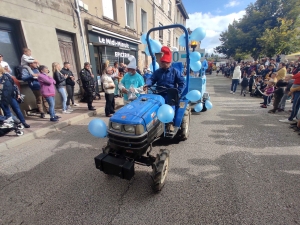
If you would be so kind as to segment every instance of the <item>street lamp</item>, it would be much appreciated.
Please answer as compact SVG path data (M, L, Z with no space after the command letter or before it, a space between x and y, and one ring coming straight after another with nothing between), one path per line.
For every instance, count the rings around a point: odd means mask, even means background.
M196 46L197 48L197 41L191 41L191 46L193 50L194 53Z

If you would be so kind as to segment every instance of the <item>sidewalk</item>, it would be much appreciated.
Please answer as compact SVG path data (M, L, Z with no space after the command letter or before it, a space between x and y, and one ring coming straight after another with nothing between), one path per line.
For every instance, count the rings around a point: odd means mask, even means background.
M30 141L34 139L39 138L44 136L48 133L58 130L76 123L81 120L102 113L104 117L105 98L101 92L101 100L94 100L93 105L96 109L95 111L88 111L86 103L79 103L80 106L76 107L73 107L74 111L69 114L62 114L61 110L57 109L56 114L61 117L58 122L49 122L49 114L43 119L38 116L40 115L34 116L29 116L25 118L27 123L32 127L27 129L23 129L25 135L21 136L16 136L14 132L11 132L4 136L0 138L0 151L3 150L11 149L17 146ZM122 98L116 98L116 108L124 103Z

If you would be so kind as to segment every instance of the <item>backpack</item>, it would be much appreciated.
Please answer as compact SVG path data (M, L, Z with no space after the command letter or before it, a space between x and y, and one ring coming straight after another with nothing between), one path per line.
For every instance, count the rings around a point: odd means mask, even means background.
M15 67L15 76L18 80L22 80L22 73L23 67L22 66L19 66Z

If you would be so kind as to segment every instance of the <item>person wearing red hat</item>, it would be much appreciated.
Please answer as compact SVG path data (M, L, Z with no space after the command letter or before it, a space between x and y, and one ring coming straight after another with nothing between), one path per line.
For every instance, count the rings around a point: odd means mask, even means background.
M182 74L176 69L172 67L171 66L172 58L172 54L169 48L165 46L161 47L161 52L163 52L163 55L160 60L161 62L161 67L155 71L153 73L151 78L146 81L146 85L144 86L144 90L156 84L158 87L157 89L159 90L159 87L163 87L168 88L176 88L180 96L185 87L185 80ZM166 93L162 93L161 95L165 98L166 102L168 102ZM171 107L175 108L174 106Z
M147 80L145 87L144 85L145 89L152 86L157 83L157 86L160 86L168 88L177 88L180 95L183 91L185 87L185 80L178 70L172 67L171 66L172 58L172 54L169 48L165 46L164 46L160 49L163 53L163 55L160 60L161 62L161 68L157 69L153 74L151 78Z

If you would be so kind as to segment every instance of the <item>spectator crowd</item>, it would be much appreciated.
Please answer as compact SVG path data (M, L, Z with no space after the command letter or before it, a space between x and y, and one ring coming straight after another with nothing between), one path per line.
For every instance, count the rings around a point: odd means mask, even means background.
M283 63L278 55L276 59L265 58L259 61L234 63L221 66L220 70L225 77L232 78L232 81L230 93L235 94L239 83L241 86L241 91L240 95L246 96L248 92L251 97L259 97L263 99L260 108L267 108L272 105L272 109L268 110L268 113L272 113L281 112L286 110L286 102L289 101L292 103L292 109L288 111L290 113L289 118L280 120L278 121L291 124L291 128L300 133L300 58L296 61L291 61L285 60Z

